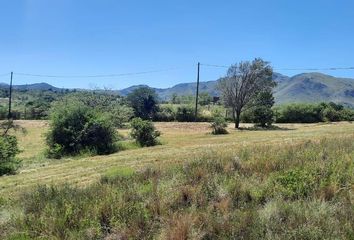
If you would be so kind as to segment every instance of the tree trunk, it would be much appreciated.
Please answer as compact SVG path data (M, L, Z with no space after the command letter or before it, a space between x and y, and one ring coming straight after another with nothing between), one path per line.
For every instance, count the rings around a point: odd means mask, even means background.
M236 112L235 121L235 128L238 129L239 129L240 119L240 113Z

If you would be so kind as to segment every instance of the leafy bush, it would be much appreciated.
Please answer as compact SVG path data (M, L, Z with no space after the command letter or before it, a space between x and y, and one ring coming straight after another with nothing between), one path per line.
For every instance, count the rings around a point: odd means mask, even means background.
M347 121L354 121L354 110L347 109L343 109L341 112L342 120Z
M191 122L195 120L195 108L189 105L182 105L177 108L176 119L177 121L182 122Z
M6 174L14 174L19 167L20 165L20 161L15 158L15 157L17 153L18 155L19 151L17 140L15 136L10 136L6 135L4 136L0 136L0 176Z
M142 118L134 118L131 122L131 126L132 128L131 132L131 136L135 139L138 144L144 147L146 146L147 147L157 145L159 142L157 138L160 136L160 132L156 130L152 122L145 120L140 119Z
M281 123L309 123L320 122L322 121L321 106L314 104L292 104L283 106L275 109L276 113L276 122Z
M175 108L171 105L160 105L159 109L154 118L155 121L159 121L166 122L175 121L176 119L176 112Z
M134 116L134 112L132 108L128 106L123 104L118 103L114 105L113 105L109 108L109 112L107 112L108 117L109 119L115 127L119 128L123 128L128 121Z
M354 121L354 110L349 109L345 109L342 105L331 102L330 103L310 104L304 104L300 103L280 106L275 108L274 109L276 117L276 122L281 123L310 123L330 121L330 122L339 121Z
M88 151L94 154L108 154L116 151L116 146L117 134L111 122L107 117L100 113L96 112L79 102L72 102L68 104L57 103L55 107L54 105L51 117L50 131L48 132L46 140L49 147L48 154L51 157L59 158L64 155L75 155L84 151Z
M227 129L226 131L227 123L224 118L219 116L220 117L215 117L213 122L211 123L212 133L213 134L217 135L220 134L226 134L228 133Z
M62 100L65 102L78 102L84 105L94 111L99 112L107 116L107 117L114 127L120 128L124 127L124 124L128 122L134 115L134 111L123 98L115 94L107 92L98 92L94 91L92 92L80 92L72 93L67 96Z
M280 185L280 190L283 194L285 196L293 199L298 198L303 198L309 196L312 191L317 188L320 180L318 174L316 174L316 171L307 170L299 168L296 168L283 173L279 175L275 178L275 183Z
M268 126L268 127L272 124L274 120L273 119L274 114L272 108L274 104L274 99L273 95L271 91L266 91L259 93L255 100L254 105L255 105L252 109L252 122L264 128L264 127Z

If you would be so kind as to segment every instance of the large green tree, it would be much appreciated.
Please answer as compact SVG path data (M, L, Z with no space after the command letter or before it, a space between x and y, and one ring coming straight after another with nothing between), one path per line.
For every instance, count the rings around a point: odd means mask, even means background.
M254 102L254 106L251 111L252 113L253 122L260 126L264 128L265 127L270 126L273 122L274 118L274 114L272 108L274 104L274 98L273 96L272 91L264 91L259 93Z
M145 120L149 119L153 119L158 110L158 97L155 91L152 89L148 87L141 87L136 89L129 94L128 93L127 99L130 104L130 106L134 109L134 113L136 117L139 117Z
M218 88L220 90L225 106L232 109L235 124L235 128L239 128L241 114L246 108L250 107L251 103L254 99L260 92L270 90L276 85L272 78L273 72L272 68L269 63L259 58L254 59L256 60L242 62L232 65L228 70L227 75L219 81Z

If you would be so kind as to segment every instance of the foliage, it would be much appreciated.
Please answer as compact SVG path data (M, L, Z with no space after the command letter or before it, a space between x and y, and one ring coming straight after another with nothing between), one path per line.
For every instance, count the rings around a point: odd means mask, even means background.
M125 123L129 122L130 119L133 118L134 114L133 109L130 107L124 104L115 104L110 107L109 112L105 113L108 115L109 121L111 121L114 126L118 128L123 128L125 125Z
M273 95L271 91L264 91L260 93L259 93L255 100L254 99L253 107L250 109L252 122L255 123L263 128L268 126L268 127L272 124L274 115L272 108L274 104L274 99Z
M227 128L227 123L225 119L225 118L218 116L216 117L215 117L213 122L211 123L212 133L212 134L217 135L222 134L226 134L229 132L225 129Z
M145 120L140 119L142 118L136 118L132 119L131 124L132 129L131 131L131 135L136 141L139 145L145 147L154 146L158 144L159 142L157 138L160 136L160 132L157 131L154 126L152 122Z
M132 108L128 106L128 104L125 99L116 94L112 93L109 91L92 91L90 92L78 92L67 95L63 100L65 102L79 102L93 110L101 113L105 115L112 124L116 127L121 128L134 116L134 112Z
M170 103L173 104L193 104L195 101L195 96L191 95L178 95L174 93L171 97L170 99Z
M282 191L285 197L294 198L306 198L317 188L320 181L319 177L320 175L310 169L295 168L297 169L292 169L287 171L282 174L277 175L274 181L280 186L280 191Z
M15 157L20 151L18 147L18 143L16 137L9 134L10 130L14 130L16 131L20 129L24 131L26 131L24 129L17 125L11 120L7 120L0 123L0 176L7 174L15 174L17 169L20 167L21 161L15 158Z
M199 95L198 103L202 106L208 105L211 104L211 103L213 100L212 96L209 93L205 92L201 92Z
M152 89L148 87L141 87L136 89L127 96L127 99L130 104L130 105L134 110L135 117L139 117L145 120L149 119L153 119L153 118L158 110L158 98L156 92Z
M351 158L354 152L354 143L351 136L289 144L248 146L229 153L207 152L193 160L163 169L151 168L135 171L130 168L113 168L101 177L101 181L85 187L75 186L41 186L23 194L15 205L20 212L6 223L0 223L0 237L5 239L22 235L24 239L193 239L352 239L354 232L354 210L352 204L352 184L354 177L354 163Z
M235 124L235 128L239 128L239 126L241 115L247 105L249 105L260 92L265 91L271 91L276 84L272 78L273 72L271 67L268 62L266 62L259 58L258 58L250 62L248 61L239 63L231 66L228 70L226 77L219 81L218 88L221 92L224 102L225 106L232 109Z
M19 150L17 140L15 136L4 135L0 135L0 176L1 176L5 174L15 174L16 170L18 169L20 165L20 161L14 157L19 153Z
M63 90L62 91L50 90L27 90L13 89L12 100L12 115L13 119L36 119L34 120L43 119L48 119L48 117L52 102L59 99L68 94L72 92ZM7 115L7 109L8 105L7 101L0 105L0 119L6 119Z
M341 105L333 103L307 104L298 103L296 104L292 104L275 107L274 109L276 117L276 122L281 123L309 123L331 121L354 121L354 110L346 109Z
M154 121L159 121L166 122L175 121L176 119L176 109L173 105L169 104L163 104L165 105L160 105L159 109L154 118Z
M50 129L47 135L47 143L49 147L48 154L49 156L57 158L66 155L75 155L84 151L88 151L94 154L108 154L116 151L116 147L115 143L117 139L117 134L110 120L101 113L95 111L79 102L73 101L65 104L59 101L52 109Z
M182 105L178 106L176 114L176 120L180 122L191 122L195 120L195 108L193 106L189 105Z

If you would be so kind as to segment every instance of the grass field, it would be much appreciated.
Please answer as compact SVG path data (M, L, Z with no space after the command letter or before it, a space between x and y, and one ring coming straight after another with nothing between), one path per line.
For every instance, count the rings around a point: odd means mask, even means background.
M50 184L71 183L84 186L98 180L101 174L112 167L130 167L138 169L152 165L162 167L196 158L203 153L212 151L225 153L234 152L246 146L259 145L289 145L310 140L315 140L325 137L329 138L340 136L354 136L354 124L350 123L312 124L278 124L279 130L258 131L246 130L234 130L231 123L229 127L230 134L218 136L210 135L209 123L156 123L157 129L162 132L162 145L151 148L145 148L126 150L111 155L79 158L70 158L59 160L50 160L45 158L43 153L45 148L44 135L48 128L48 123L44 121L20 121L16 122L28 130L26 135L18 133L20 147L23 152L18 156L24 162L19 174L12 176L5 176L0 178L0 192L2 196L10 197L24 189L39 184ZM121 130L120 133L127 136L128 130Z
M162 132L162 145L148 148L138 148L130 143L128 130L120 130L126 150L107 156L83 156L58 160L51 160L44 157L44 134L49 127L46 121L20 121L19 124L27 129L27 135L17 133L22 151L19 157L24 163L18 175L0 177L0 238L11 239L236 239L354 239L354 125L350 123L304 124L278 124L276 130L234 130L230 124L229 135L211 136L208 123L156 123L156 128ZM251 125L242 125L245 129Z

